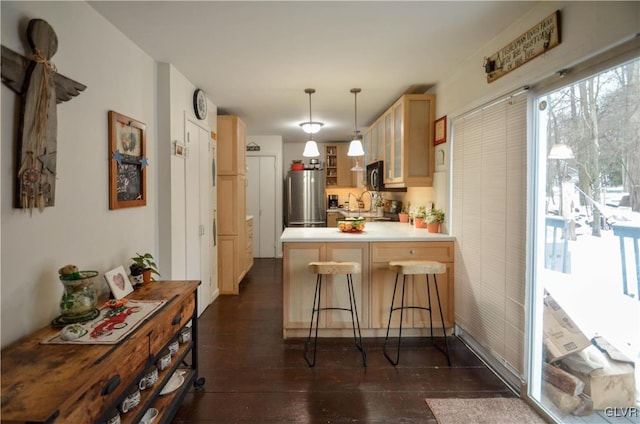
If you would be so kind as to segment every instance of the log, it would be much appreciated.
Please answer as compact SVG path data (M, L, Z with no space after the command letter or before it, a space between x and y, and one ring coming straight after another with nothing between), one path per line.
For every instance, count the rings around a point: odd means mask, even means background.
M570 414L578 416L585 416L593 413L593 403L589 397L583 394L579 396L572 396L559 389L547 381L543 381L543 394L554 403L561 412L565 414Z
M585 383L577 377L560 368L554 366L544 362L543 377L544 379L557 388L571 396L578 396L584 391Z

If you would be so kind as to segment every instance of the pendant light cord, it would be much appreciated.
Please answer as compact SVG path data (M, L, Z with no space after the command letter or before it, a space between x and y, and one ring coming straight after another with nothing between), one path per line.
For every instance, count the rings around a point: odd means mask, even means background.
M355 125L354 130L354 139L358 138L357 121L357 94L362 91L361 90L360 88L355 88L351 89L351 92L354 93L354 121Z

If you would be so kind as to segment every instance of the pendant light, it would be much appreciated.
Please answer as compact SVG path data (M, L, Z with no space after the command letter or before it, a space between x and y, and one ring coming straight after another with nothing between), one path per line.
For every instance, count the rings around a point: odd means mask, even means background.
M309 131L309 140L306 142L303 154L304 157L317 157L321 155L318 149L317 143L313 141L312 134L314 133ZM311 108L311 96L316 90L312 88L308 88L304 90L309 96L309 123L313 124Z
M347 156L364 156L364 152L361 140L360 133L357 127L357 94L362 90L359 88L354 88L349 91L354 94L354 113L355 119L354 136L350 144ZM358 167L357 163L355 167Z

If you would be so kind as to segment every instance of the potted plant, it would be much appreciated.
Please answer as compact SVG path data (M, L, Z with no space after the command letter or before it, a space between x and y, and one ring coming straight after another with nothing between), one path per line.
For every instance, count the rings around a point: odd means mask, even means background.
M404 223L408 223L409 221L410 202L407 202L407 204L403 205L401 210L398 214L399 222Z
M140 275L140 269L142 269L143 281L145 283L154 280L152 273L153 274L160 276L154 257L149 253L142 254L136 253L137 256L130 258L135 262L130 267L130 269L132 276Z
M425 206L419 206L415 212L413 214L413 218L415 227L418 228L423 228L424 226L424 221L427 215L426 208Z
M428 231L434 233L439 233L441 224L445 221L445 216L444 212L440 209L433 208L429 210L425 218Z

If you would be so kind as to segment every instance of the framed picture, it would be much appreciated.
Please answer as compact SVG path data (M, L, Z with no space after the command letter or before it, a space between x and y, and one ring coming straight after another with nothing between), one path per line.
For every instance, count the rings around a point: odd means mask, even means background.
M434 130L434 146L446 142L446 115L445 117L440 118L435 121Z
M187 157L187 153L188 151L186 146L176 141L175 144L175 155L179 157L185 158Z
M105 272L104 276L109 287L115 299L120 299L127 296L129 293L133 292L133 287L122 265L114 269L107 272Z
M109 151L110 155L109 174L109 206L110 210L146 205L146 168L148 164L146 156L146 124L113 111L109 111L108 115L109 123Z

